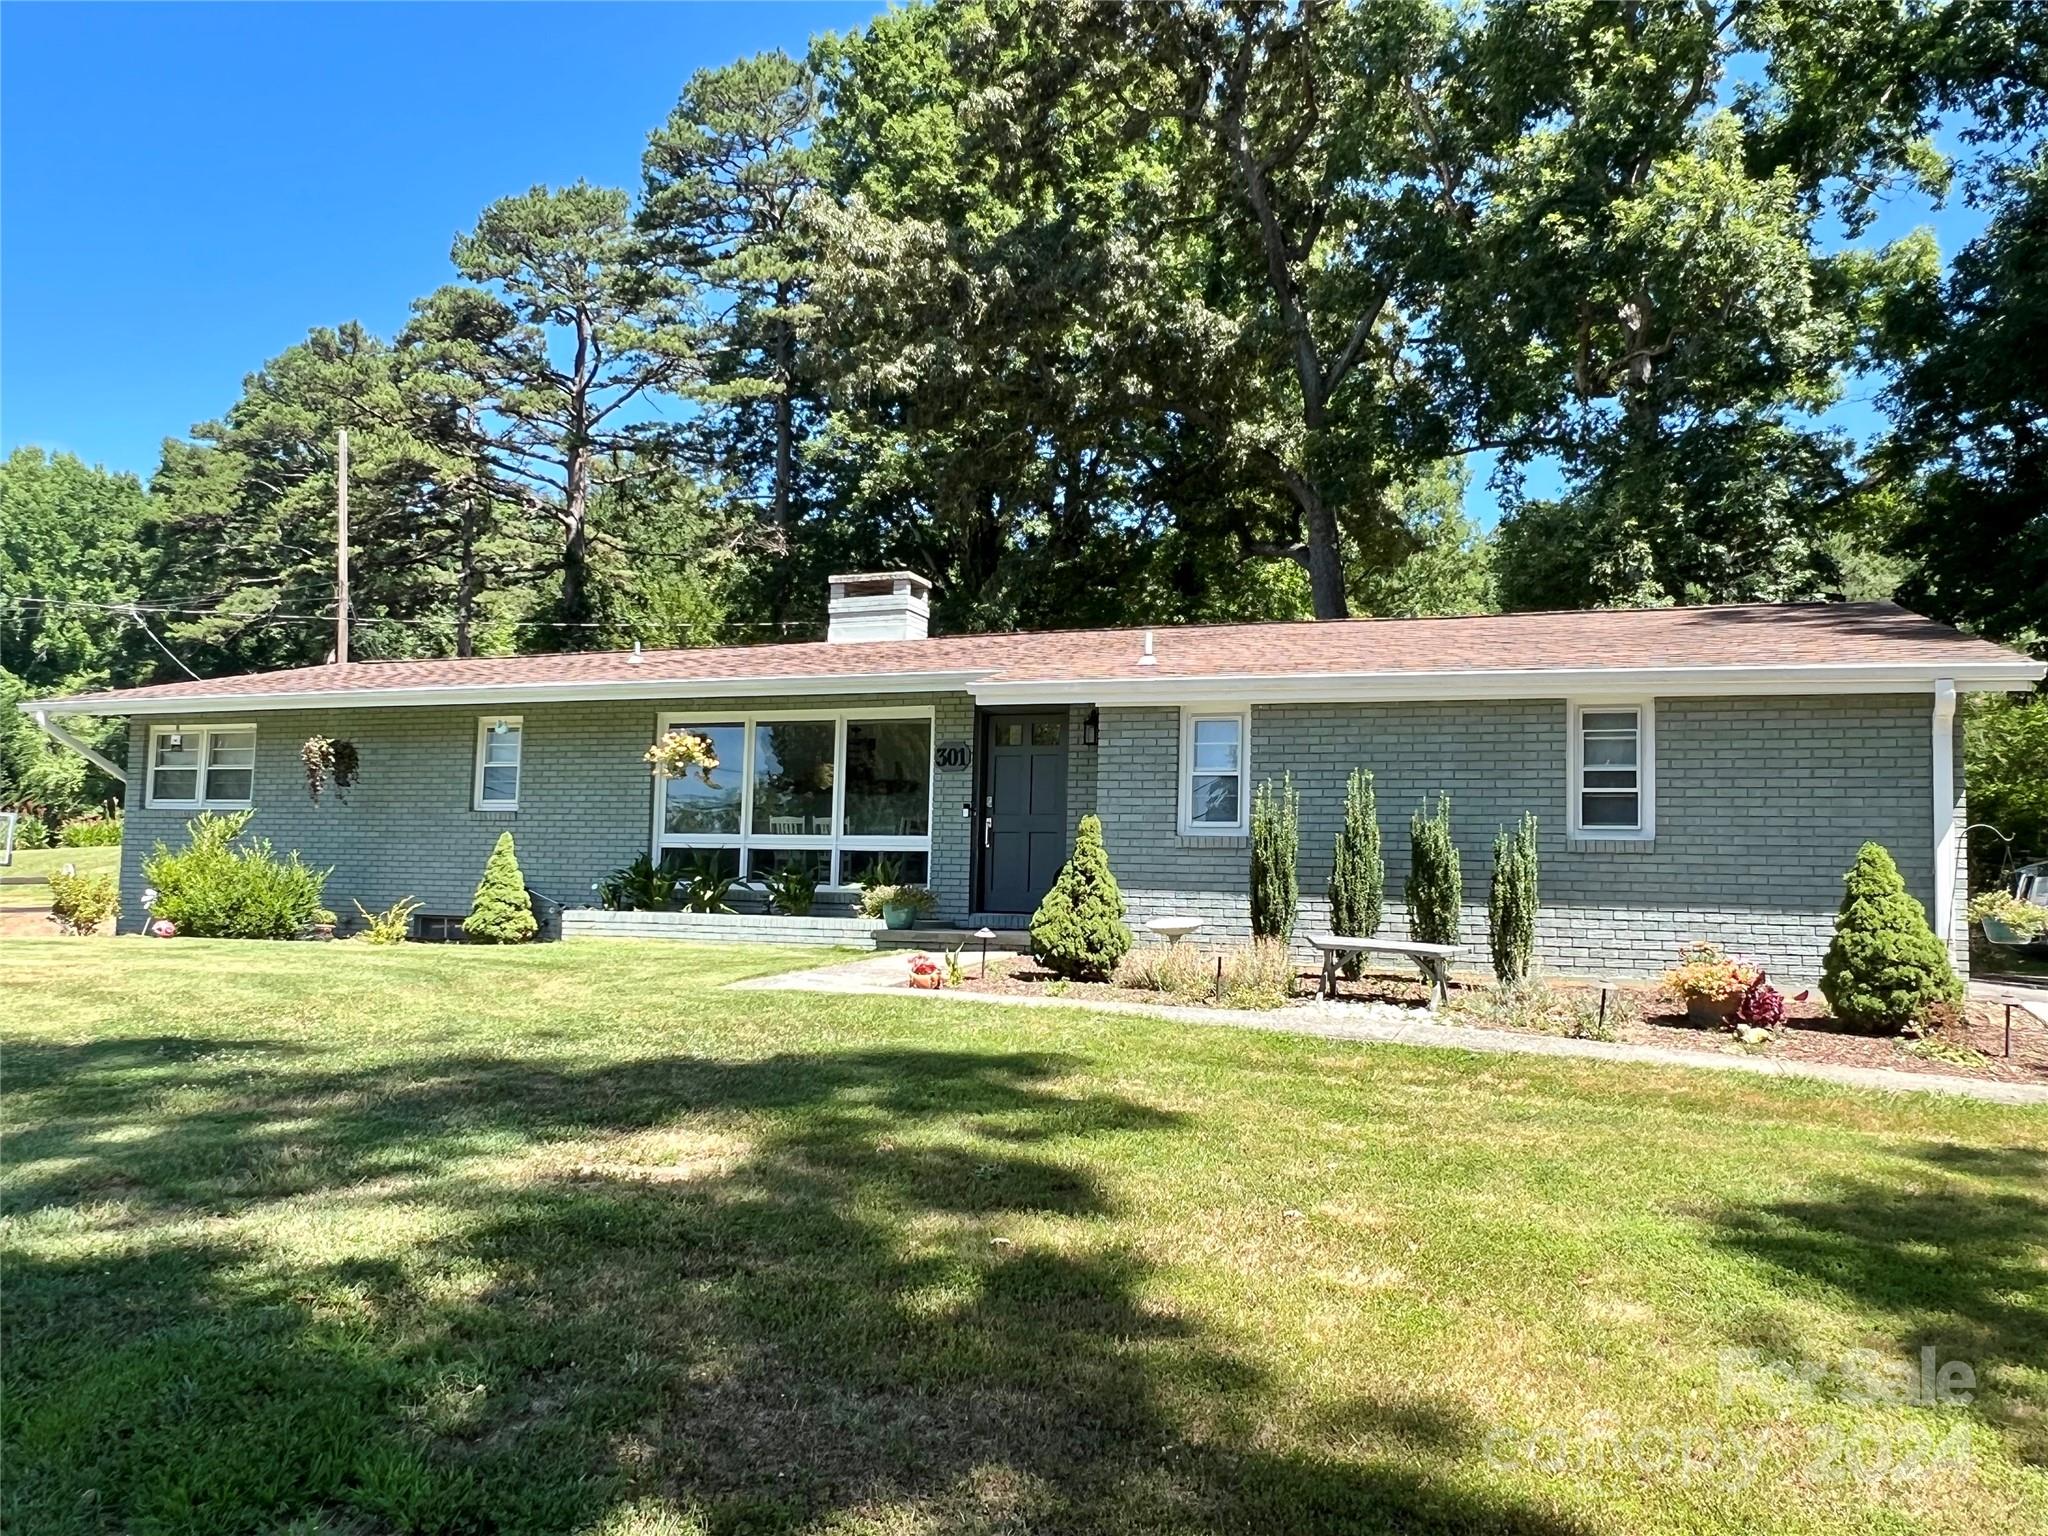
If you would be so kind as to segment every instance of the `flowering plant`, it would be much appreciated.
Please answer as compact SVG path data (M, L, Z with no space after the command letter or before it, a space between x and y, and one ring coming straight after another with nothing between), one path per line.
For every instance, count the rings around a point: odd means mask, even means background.
M1785 998L1779 990L1768 984L1765 973L1759 969L1745 987L1734 1016L1736 1022L1743 1025L1766 1027L1778 1025L1784 1020L1786 1010Z
M682 777L694 771L708 787L712 785L711 773L721 765L709 738L687 730L673 729L664 734L645 754L644 759L658 776Z
M911 957L909 964L909 984L915 988L934 990L939 989L943 982L942 967L928 955L920 953Z

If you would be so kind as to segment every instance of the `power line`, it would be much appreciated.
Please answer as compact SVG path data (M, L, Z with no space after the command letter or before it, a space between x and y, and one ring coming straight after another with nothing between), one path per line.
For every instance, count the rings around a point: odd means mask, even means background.
M326 625L333 623L334 614L266 613L239 615L214 609L179 607L147 603L105 603L74 599L0 595L0 606L15 605L88 610L125 616L147 613L163 617L188 617L222 619L247 624L274 623L308 623ZM608 626L598 621L503 620L479 617L471 622L486 628L543 629L600 629ZM426 627L453 627L455 618L437 618L365 615L354 611L350 622L410 625ZM802 621L728 621L721 627L756 629L805 629L813 627Z
M188 665L157 637L143 620L139 610L131 606L128 610L128 615L150 640L176 665L194 680L200 680L200 675Z

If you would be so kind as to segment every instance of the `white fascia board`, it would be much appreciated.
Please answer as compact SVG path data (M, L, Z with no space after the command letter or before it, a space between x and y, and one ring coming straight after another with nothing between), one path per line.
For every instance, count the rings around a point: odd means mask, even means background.
M51 719L49 709L24 703L21 707L44 733L60 744L75 752L117 782L127 784L126 771Z
M1951 679L1959 691L2017 691L2031 687L2048 672L2043 663L2017 660L1969 666L1850 663L1805 666L1745 665L1685 668L1592 668L1204 677L1156 677L1091 680L974 683L969 688L977 703L987 705L1080 704L1142 706L1201 702L1298 703L1549 698L1569 696L1574 699L1826 694L1933 693L1938 680Z
M690 702L702 699L965 691L970 680L986 676L985 668L918 673L703 679L640 679L511 684L477 687L430 686L278 693L239 693L232 691L85 704L65 700L27 701L20 706L25 713L48 711L101 716L178 717L226 711L343 710L407 707L488 707L601 700Z

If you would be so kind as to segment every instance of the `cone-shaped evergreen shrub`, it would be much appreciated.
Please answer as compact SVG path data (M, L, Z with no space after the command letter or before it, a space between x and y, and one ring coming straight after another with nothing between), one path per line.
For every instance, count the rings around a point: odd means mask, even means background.
M1288 775L1277 791L1271 780L1261 781L1254 798L1251 824L1250 919L1253 937L1286 940L1291 936L1299 906L1297 871L1299 835L1298 796Z
M1512 834L1504 829L1497 833L1489 901L1489 943L1495 976L1505 986L1527 978L1534 950L1538 894L1537 820L1526 812L1517 830Z
M1332 870L1327 889L1332 933L1349 937L1371 937L1377 934L1382 918L1384 895L1384 870L1372 774L1369 770L1353 769L1348 782L1342 822L1336 838ZM1345 975L1354 980L1361 972L1362 956L1346 955L1342 962Z
M520 943L534 938L538 928L515 853L512 835L507 831L500 836L488 860L463 929L471 941L490 943Z
M1133 941L1124 920L1124 903L1106 854L1099 818L1091 814L1080 821L1074 851L1034 915L1030 928L1033 955L1039 963L1063 978L1079 980L1107 981Z
M1411 865L1404 892L1412 940L1419 942L1451 944L1458 943L1462 881L1459 855L1451 836L1448 794L1440 794L1437 812L1432 817L1419 808L1411 819Z
M1964 990L1944 945L1928 924L1922 905L1908 893L1891 854L1876 842L1865 842L1845 879L1846 889L1822 972L1822 989L1836 1018L1862 1028L1899 1030L1923 1018L1933 1003L1960 1003Z

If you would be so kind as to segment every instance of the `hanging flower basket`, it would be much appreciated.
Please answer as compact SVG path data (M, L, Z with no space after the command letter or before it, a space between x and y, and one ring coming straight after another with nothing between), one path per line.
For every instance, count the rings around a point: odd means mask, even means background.
M720 763L711 741L707 737L684 730L671 730L647 750L644 758L657 776L679 778L695 772L708 787L712 785L711 775Z
M301 754L310 800L317 807L324 791L330 781L342 803L347 803L347 791L359 780L360 768L358 752L353 742L345 740L337 741L316 734L302 743Z

